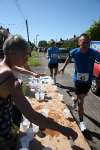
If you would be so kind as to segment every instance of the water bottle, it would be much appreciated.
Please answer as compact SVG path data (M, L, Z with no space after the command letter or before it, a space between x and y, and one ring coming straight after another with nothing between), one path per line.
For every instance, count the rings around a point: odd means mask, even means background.
M30 140L33 138L33 129L30 127L29 127L26 132L27 135Z
M30 126L26 131L26 135L21 137L20 139L21 147L22 147L21 150L25 149L28 150L29 148L29 144L31 140L32 140L34 135L33 130Z
M29 149L29 140L26 134L24 137L23 135L20 139L21 149L23 148L24 150L24 148Z
M26 118L23 116L23 120L21 124L20 123L20 127L25 133L26 131L29 127L30 125L30 121Z

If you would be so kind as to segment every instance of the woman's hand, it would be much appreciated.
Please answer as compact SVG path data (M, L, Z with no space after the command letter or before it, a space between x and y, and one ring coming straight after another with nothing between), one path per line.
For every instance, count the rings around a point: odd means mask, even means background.
M34 73L33 71L32 75L33 77L38 78L40 77L40 74L38 73Z
M45 76L47 74L45 73L36 73L32 72L32 76L37 77L35 78L39 78L41 76Z
M46 73L39 73L40 76L46 76Z

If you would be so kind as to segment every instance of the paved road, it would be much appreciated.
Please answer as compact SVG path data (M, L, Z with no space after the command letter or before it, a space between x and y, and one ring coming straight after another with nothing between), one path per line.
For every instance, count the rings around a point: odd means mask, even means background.
M85 110L84 116L84 120L86 123L87 129L87 133L86 131L85 136L90 145L92 150L100 150L100 97L95 95L90 91L87 97L86 97L84 106ZM73 83L71 77L73 70L73 68L74 64L69 64L66 68L65 70L65 74L63 75L58 75L57 80L57 85L59 89L60 92L64 95L64 99L66 104L70 105L71 101L71 96L74 95L74 90ZM40 55L41 67L33 68L36 70L42 72L44 71L45 72L48 74L49 74L47 64L47 60L46 55L42 55L44 54ZM78 112L73 111L73 114L76 120L78 120L77 113ZM60 66L62 65L61 63Z

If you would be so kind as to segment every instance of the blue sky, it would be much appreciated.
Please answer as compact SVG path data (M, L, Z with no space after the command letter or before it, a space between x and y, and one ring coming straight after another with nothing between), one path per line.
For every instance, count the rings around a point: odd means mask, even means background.
M74 34L78 35L82 33L88 29L93 22L95 20L100 19L100 0L0 0L0 25L2 25L5 27L9 27L10 30L12 34L20 34L25 38L27 39L27 34L26 32L25 19L28 19L30 40L32 41L36 40L36 36L38 33L38 41L41 40L51 40L49 39L59 40L60 38L65 39L73 37Z

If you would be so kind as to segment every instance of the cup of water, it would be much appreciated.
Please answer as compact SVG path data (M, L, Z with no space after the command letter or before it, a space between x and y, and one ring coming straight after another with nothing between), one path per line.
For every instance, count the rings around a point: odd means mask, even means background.
M29 120L27 118L23 117L23 120L21 124L22 127L24 132L27 132L25 131L29 128L30 124Z
M64 111L65 117L67 118L71 117L71 114L68 108L65 108Z
M44 110L43 108L41 112L42 114L43 115L46 117L48 117L49 110L47 109L49 108L44 108Z
M35 97L38 101L40 99L40 95L39 92L37 92L35 93Z
M36 125L32 123L33 132L34 134L38 133L39 129L39 126Z
M61 102L64 102L64 99L62 94L59 94L59 98Z
M45 93L43 92L38 93L40 94L40 100L44 100L45 96Z

